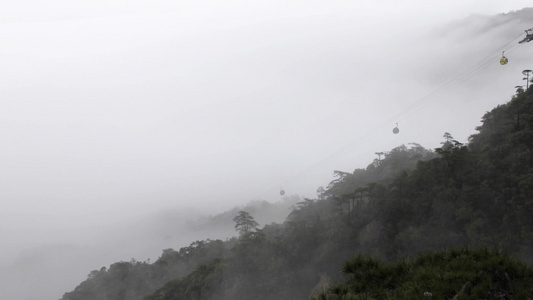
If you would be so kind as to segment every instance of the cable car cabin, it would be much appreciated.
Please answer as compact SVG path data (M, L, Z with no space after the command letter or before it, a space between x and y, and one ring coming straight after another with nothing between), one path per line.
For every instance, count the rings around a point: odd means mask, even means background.
M285 192L282 188L280 191L280 195L282 196L285 195Z
M398 124L396 124L396 127L391 131L395 134L398 134L399 132Z
M504 56L502 56L502 58L500 60L500 64L502 65L506 65L508 62L508 58Z
M503 51L502 54L502 56L500 60L500 64L503 65L507 64L508 62L507 56L506 58L504 55L505 51Z

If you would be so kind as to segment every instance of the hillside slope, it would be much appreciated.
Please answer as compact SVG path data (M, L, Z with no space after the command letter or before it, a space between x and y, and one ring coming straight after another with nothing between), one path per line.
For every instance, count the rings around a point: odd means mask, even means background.
M325 188L321 188L317 199L307 199L298 203L283 224L272 224L244 232L239 237L225 241L215 240L199 241L177 251L168 248L154 264L133 261L116 263L109 268L91 272L88 280L82 283L72 292L65 294L62 299L140 299L149 293L148 300L193 299L306 299L322 277L337 281L343 277L338 273L344 262L356 253L373 256L389 261L427 251L462 245L491 246L503 250L529 262L533 252L533 175L533 88L485 114L477 134L472 135L468 144L464 145L454 140L451 134L446 133L441 147L431 151L415 144L410 147L403 146L393 149L380 161L375 161L365 169L358 169L353 172L335 172L336 178Z

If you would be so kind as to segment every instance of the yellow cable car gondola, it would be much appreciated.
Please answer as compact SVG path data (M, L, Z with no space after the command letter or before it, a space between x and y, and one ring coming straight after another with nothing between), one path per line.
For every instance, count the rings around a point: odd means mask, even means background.
M504 52L502 52L502 56L500 60L500 64L502 65L506 65L508 62L508 58L504 56Z

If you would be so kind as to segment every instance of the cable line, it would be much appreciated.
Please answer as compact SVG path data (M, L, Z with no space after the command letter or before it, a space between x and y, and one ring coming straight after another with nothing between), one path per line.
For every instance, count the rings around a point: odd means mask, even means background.
M373 137L376 132L380 130L384 127L388 126L406 118L422 108L433 100L449 91L461 82L471 78L487 68L497 62L501 52L509 45L513 43L515 44L503 52L511 53L523 44L515 42L524 34L522 33L500 46L478 62L472 65L464 71L446 82L418 100L403 110L375 126L367 130L354 140L343 147L335 151L321 160L313 164L301 171L297 172L284 181L285 185L308 174L319 166L346 151L353 148L353 146L363 140L367 141ZM274 187L253 198L258 199L263 195L279 189ZM282 188L283 194L286 194Z

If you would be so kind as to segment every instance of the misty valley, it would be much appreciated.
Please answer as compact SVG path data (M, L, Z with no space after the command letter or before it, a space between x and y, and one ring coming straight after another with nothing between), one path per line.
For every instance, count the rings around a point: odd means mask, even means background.
M199 240L178 249L165 249L155 262L131 260L121 261L89 272L88 277L71 291L64 294L61 300L91 300L110 299L123 300L293 299L532 299L533 291L533 89L520 90L505 104L496 107L482 117L482 123L466 144L458 142L451 133L445 133L439 148L431 150L414 143L397 147L379 156L365 168L350 172L334 171L334 179L327 186L318 188L316 199L286 197L286 201L275 204L260 201L210 218L204 225L235 230L233 238ZM267 212L280 212L286 210L286 218L260 226L257 217L268 222Z
M0 75L0 153L0 300L432 300L533 300L533 9L529 0L486 1L358 0L317 1L171 0L145 1L27 1L6 0L0 1Z

